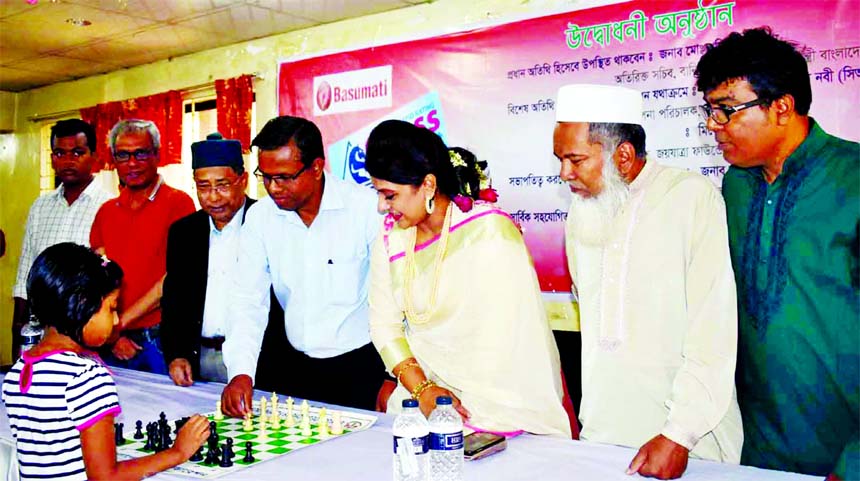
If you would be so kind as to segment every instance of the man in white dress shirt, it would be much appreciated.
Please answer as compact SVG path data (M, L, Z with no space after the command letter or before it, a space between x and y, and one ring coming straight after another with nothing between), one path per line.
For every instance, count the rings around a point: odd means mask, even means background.
M574 288L580 304L582 336L582 439L639 448L626 471L666 479L681 477L689 456L738 464L743 435L734 386L737 345L737 318L735 284L729 255L725 209L719 191L703 176L645 160L645 132L641 125L642 99L640 92L618 86L570 85L560 88L556 105L557 120L553 141L554 155L561 161L560 177L568 183L573 195L566 227L566 251Z
M16 357L21 328L28 320L28 311L26 285L31 266L36 257L47 247L62 242L74 242L88 247L91 227L99 207L114 196L101 188L94 179L93 170L98 163L96 152L97 141L94 127L78 118L58 121L51 129L51 157L52 167L61 184L52 192L36 199L30 209L26 225L15 285L13 291L15 306L12 329L13 353Z
M230 416L242 416L250 407L254 375L269 311L269 285L273 287L278 302L284 307L286 337L295 350L285 352L280 367L282 374L277 391L292 396L369 409L374 408L378 391L384 379L384 366L369 339L367 294L370 250L383 219L376 211L376 195L371 189L338 179L325 173L324 149L320 131L312 122L302 118L283 116L269 120L251 144L259 149L257 175L262 181L269 195L249 209L241 234L239 266L230 300L229 315L223 357L230 381L222 394L222 409Z

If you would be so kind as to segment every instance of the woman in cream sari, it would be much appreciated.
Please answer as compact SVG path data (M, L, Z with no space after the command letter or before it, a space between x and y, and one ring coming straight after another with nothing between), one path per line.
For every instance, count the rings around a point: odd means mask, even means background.
M377 125L368 138L366 165L379 196L379 209L388 213L371 257L370 316L371 337L387 368L399 381L388 403L390 411L398 410L402 399L411 396L418 399L422 412L429 416L439 395L450 395L469 428L506 433L522 431L571 437L570 424L562 403L563 393L558 352L549 327L533 266L519 230L507 214L488 201L495 201L495 192L481 185L486 179L473 154L461 149L448 150L440 138L430 131L402 121L390 120Z

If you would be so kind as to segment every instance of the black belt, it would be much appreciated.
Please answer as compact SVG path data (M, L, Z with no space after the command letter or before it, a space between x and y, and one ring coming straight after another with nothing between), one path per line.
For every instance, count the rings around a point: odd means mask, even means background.
M225 340L225 336L218 336L210 338L205 337L201 337L201 346L207 348L213 349L219 351L220 351Z

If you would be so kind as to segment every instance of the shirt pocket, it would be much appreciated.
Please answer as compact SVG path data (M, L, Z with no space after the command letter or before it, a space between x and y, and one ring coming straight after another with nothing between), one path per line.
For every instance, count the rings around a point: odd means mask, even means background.
M360 290L366 269L364 265L365 259L361 257L346 257L334 258L328 260L325 266L325 278L326 283L324 287L333 304L344 305L352 305L358 302L361 294Z

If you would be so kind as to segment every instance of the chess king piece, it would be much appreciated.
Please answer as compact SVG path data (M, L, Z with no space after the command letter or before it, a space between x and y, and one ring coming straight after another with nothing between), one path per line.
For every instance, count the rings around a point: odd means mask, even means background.
M292 397L288 397L287 402L287 413L285 423L285 427L290 428L294 427L295 423L293 410L294 406L294 401Z
M265 424L268 418L267 411L267 400L265 396L261 396L260 401L260 408L259 421L261 424Z

